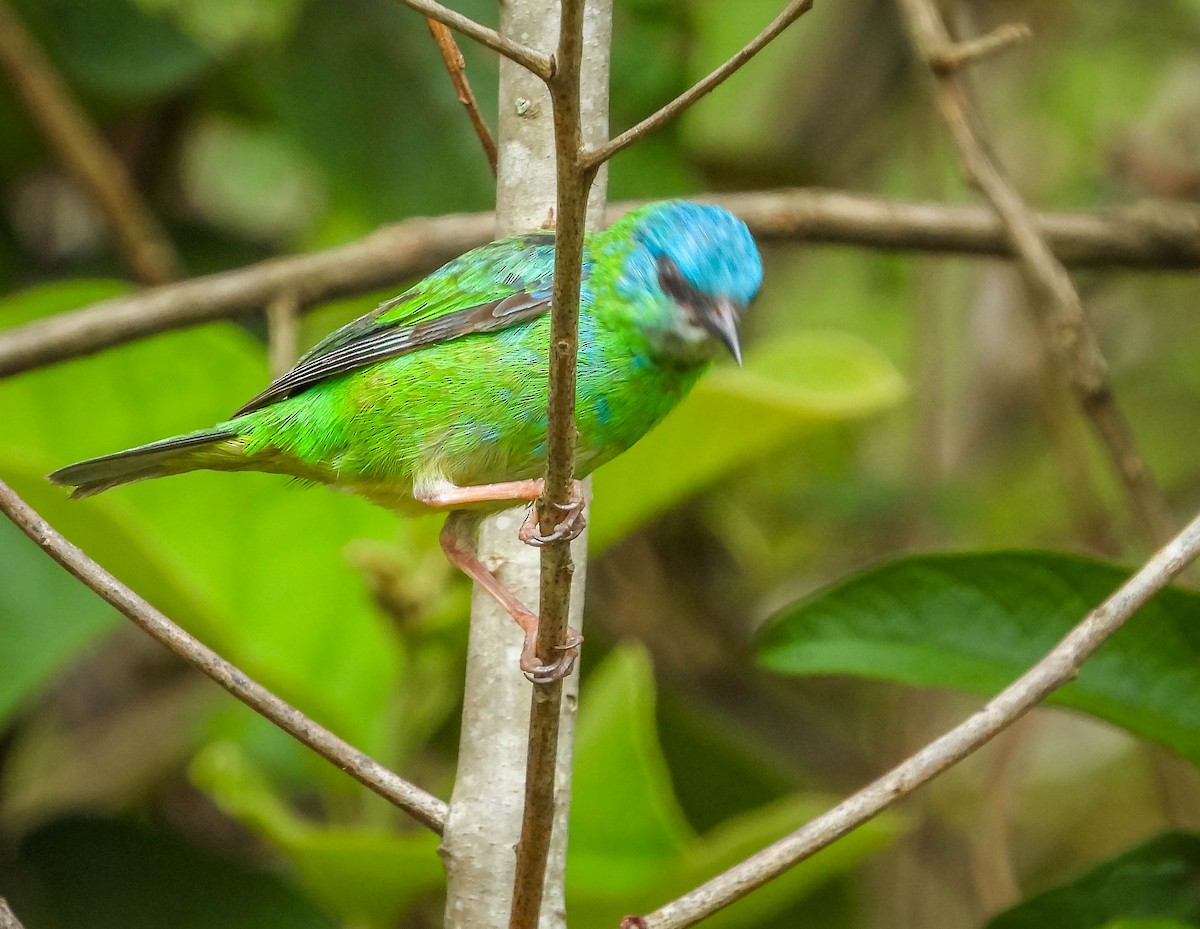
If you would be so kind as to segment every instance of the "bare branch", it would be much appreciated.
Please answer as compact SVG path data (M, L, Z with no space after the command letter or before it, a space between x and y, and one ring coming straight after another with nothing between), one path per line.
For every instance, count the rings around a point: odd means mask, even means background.
M434 832L441 833L447 810L444 802L403 779L289 705L179 627L62 536L0 480L0 511L69 573L136 624L150 636L216 682L236 698Z
M1052 346L1062 370L1103 445L1133 509L1147 536L1158 545L1169 535L1170 518L1166 504L1136 444L1131 428L1117 405L1107 367L1077 291L1065 267L1059 262L1038 228L1036 218L994 162L981 139L978 120L961 79L955 70L938 70L938 57L954 45L932 0L897 0L916 51L934 76L936 103L954 139L965 174L990 202L1002 222L1035 305L1047 314L1052 331Z
M433 0L399 0L399 2L431 19L463 34L520 65L544 80L549 79L554 71L554 62L552 58L525 46Z
M997 28L990 33L973 40L953 44L939 51L930 58L929 65L938 73L952 72L981 59L1005 50L1016 44L1026 41L1033 35L1030 29L1025 23L1008 23Z
M459 101L466 109L470 120L487 158L493 177L497 172L497 151L495 142L487 125L483 118L465 72L465 62L449 28L428 16L426 20L429 29L442 55Z
M0 63L60 161L104 217L125 259L140 279L147 284L163 284L177 277L181 264L171 242L138 193L121 162L75 100L64 80L5 0L0 0Z
M1119 589L1086 617L1038 662L973 715L858 792L804 826L698 888L644 917L633 917L626 923L650 929L683 929L729 905L837 840L934 778L988 742L1027 713L1053 691L1074 679L1084 661L1146 602L1200 555L1200 516L1196 517Z
M588 195L597 170L580 164L583 144L580 80L586 0L561 0L556 72L548 84L552 102L555 137L557 193L554 278L549 351L549 391L547 417L545 491L537 503L540 525L551 527L570 500L575 471L577 440L575 410L579 304ZM535 685L531 701L524 804L520 839L517 846L510 929L536 929L539 923L546 877L546 867L556 819L556 779L563 680ZM549 663L567 641L573 566L570 542L564 539L542 547L537 653Z
M616 154L677 116L722 83L744 65L793 22L812 7L813 0L791 0L787 7L753 40L723 64L681 95L641 122L599 147L586 152L582 156L583 165L594 170Z
M239 269L112 299L0 333L0 377L77 357L161 332L262 311L282 290L294 292L303 309L322 302L391 285L429 272L444 262L492 238L494 223L492 213L477 213L413 219L386 226L355 243L305 255L276 258ZM761 240L850 245L892 251L938 252L1011 258L1014 246L992 208L884 199L836 191L793 189L702 197L727 208L747 222L754 235ZM1200 268L1200 209L1186 204L1148 204L1100 213L1042 213L1035 216L1038 229L1064 262L1074 267L1104 267L1191 271ZM604 217L609 223L638 204L627 202L612 205Z
M0 896L0 929L25 929L22 925L13 912L5 899Z

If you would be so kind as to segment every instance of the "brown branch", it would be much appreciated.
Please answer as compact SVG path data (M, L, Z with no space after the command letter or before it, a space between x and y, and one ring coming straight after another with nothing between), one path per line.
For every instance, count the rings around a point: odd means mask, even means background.
M5 899L0 896L0 929L25 929L15 915Z
M441 833L447 813L446 803L403 779L289 705L179 627L57 532L7 485L0 480L0 511L66 570L156 640L261 715L434 832Z
M1025 23L1008 23L979 38L964 42L954 43L950 47L941 49L929 62L930 67L938 73L952 72L986 57L1003 51L1014 45L1028 40L1033 33Z
M381 288L426 273L453 257L490 239L494 223L490 212L412 219L384 227L358 242L310 254L272 259L239 269L112 299L0 333L0 377L77 357L165 331L258 312L282 291L292 291L303 309L333 299ZM1002 224L990 207L889 200L837 191L796 189L709 196L702 199L724 206L745 220L759 240L848 245L884 250L951 253L1010 258L1015 252ZM1037 213L1037 227L1063 261L1072 266L1189 271L1200 269L1200 209L1190 205L1156 204L1098 213ZM638 204L628 201L610 206L605 220L611 222Z
M272 378L277 378L292 368L298 357L299 331L298 318L299 304L293 292L283 290L269 302L266 309L266 316L268 328L268 367Z
M140 197L125 168L72 95L65 81L5 0L0 0L0 64L60 161L104 217L122 254L142 282L159 285L177 277L181 263L168 237Z
M554 62L552 58L525 46L433 0L398 0L404 5L446 26L463 34L520 65L544 80L549 79L554 71Z
M429 29L440 51L460 103L466 108L469 118L486 155L493 177L497 174L497 151L495 142L487 125L483 118L465 72L465 62L449 28L428 16L426 20Z
M1195 518L1120 588L1087 616L1038 662L973 715L902 762L886 774L804 826L694 890L643 917L626 918L626 926L640 925L646 929L683 929L729 905L829 845L936 777L1001 733L1058 688L1074 679L1082 663L1147 601L1200 555L1200 516Z
M813 0L792 0L787 6L764 30L742 49L719 67L675 99L644 120L602 145L583 154L583 165L594 170L616 154L677 116L730 77L790 25L812 7Z
M1046 314L1053 331L1053 348L1060 366L1105 449L1136 516L1148 537L1158 545L1169 535L1170 518L1166 503L1137 447L1131 428L1116 403L1107 366L1072 279L1038 229L1036 218L987 152L966 87L955 70L939 69L937 62L956 48L932 0L897 0L914 48L934 77L936 103L953 137L966 176L984 194L1001 220L1036 308Z
M588 195L597 170L582 165L583 141L580 88L585 0L562 0L555 74L547 83L552 102L556 159L557 197L553 295L549 352L549 390L547 414L547 459L543 494L537 503L540 525L552 526L572 497L577 441L575 410L579 304ZM520 837L517 847L510 929L538 929L555 817L555 789L563 683L561 679L534 687L531 701L524 803ZM573 566L570 541L563 539L542 549L537 654L549 662L558 654L567 636Z

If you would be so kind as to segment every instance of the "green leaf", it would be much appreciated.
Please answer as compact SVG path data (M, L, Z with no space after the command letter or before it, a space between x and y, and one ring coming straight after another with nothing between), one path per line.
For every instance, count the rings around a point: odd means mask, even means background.
M54 563L10 521L0 518L0 727L23 701L38 690L76 654L94 640L100 632L115 625L117 617L113 610ZM53 634L47 633L52 623Z
M570 924L578 929L599 929L616 925L624 914L647 911L710 878L829 807L835 801L812 795L792 795L734 817L700 837L683 819L655 730L655 693L651 664L643 648L622 644L585 681L577 736L567 875L567 900ZM848 870L896 834L900 819L887 815L872 822L733 907L729 916L713 917L730 925L750 926L786 909L830 877Z
M862 418L895 405L905 394L904 380L885 355L861 339L841 333L809 333L775 341L748 355L744 369L724 365L709 373L667 419L632 450L598 471L594 480L598 503L591 518L591 543L600 549L725 475L827 423Z
M1070 882L1037 895L992 919L985 929L1093 929L1103 926L1125 929L1176 929L1183 925L1200 926L1200 835L1173 832L1163 834L1098 866Z
M141 594L253 676L369 752L385 744L384 713L397 676L399 644L374 611L357 571L345 561L346 544L358 537L386 537L393 529L392 516L355 499L316 489L303 490L270 475L200 473L120 488L95 498L71 502L61 489L50 487L41 475L72 461L202 427L222 419L266 380L261 348L231 324L166 334L0 382L0 415L6 423L0 470L56 526ZM78 287L48 287L19 294L0 304L0 319L18 319L44 310L56 293L63 308L76 305Z
M616 895L645 885L647 874L677 857L693 834L675 800L670 775L655 732L655 696L652 666L644 649L633 645L624 645L614 650L586 681L576 736L573 796L570 821L568 893Z
M842 673L915 684L953 687L982 692L996 692L1031 665L1129 576L1127 569L1063 554L1036 552L918 556L874 569L780 612L766 627L759 645L760 662L776 671L799 675ZM1200 762L1200 594L1169 588L1151 600L1084 665L1077 680L1051 695L1052 702L1087 712L1141 735L1165 743L1195 763Z
M335 923L306 900L290 883L245 862L226 859L168 834L122 821L71 819L57 822L25 839L17 862L3 862L4 892L28 926L55 929L223 929L335 929Z
M438 891L444 883L443 870L437 854L438 837L424 830L405 833L391 831L318 827L296 816L271 788L265 779L231 743L214 743L197 756L190 769L193 781L210 795L225 812L260 834L290 862L302 886L321 906L344 920L375 926L393 926L416 898Z

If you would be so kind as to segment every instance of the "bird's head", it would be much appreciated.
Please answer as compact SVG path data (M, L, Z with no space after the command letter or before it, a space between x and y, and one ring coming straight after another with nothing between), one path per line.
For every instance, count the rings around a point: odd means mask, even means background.
M711 356L718 345L727 349L740 364L741 354L738 331L741 315L760 290L763 272L760 254L745 224L721 207L669 200L645 206L627 215L611 230L633 247L624 252L616 287L623 297L639 307L639 323L646 327L659 350L687 361Z

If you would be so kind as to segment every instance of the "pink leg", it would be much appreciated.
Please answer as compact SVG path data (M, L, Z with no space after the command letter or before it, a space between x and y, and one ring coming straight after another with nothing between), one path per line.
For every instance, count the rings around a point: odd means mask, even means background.
M566 640L557 647L561 654L551 663L543 663L536 652L538 617L530 610L479 560L471 540L473 521L468 513L452 512L448 517L440 536L441 547L449 561L479 584L504 607L522 629L524 638L519 664L522 671L533 683L542 684L558 680L569 674L578 655L583 636L575 630L568 629Z
M536 501L543 491L544 483L542 479L527 480L460 487L448 484L429 491L415 491L416 499L427 505L437 507L457 507L475 503L523 500ZM573 481L571 501L564 506L555 505L564 515L549 534L542 535L535 508L531 510L519 532L520 539L531 546L540 547L551 542L576 538L586 526L584 511L585 501L580 481Z

